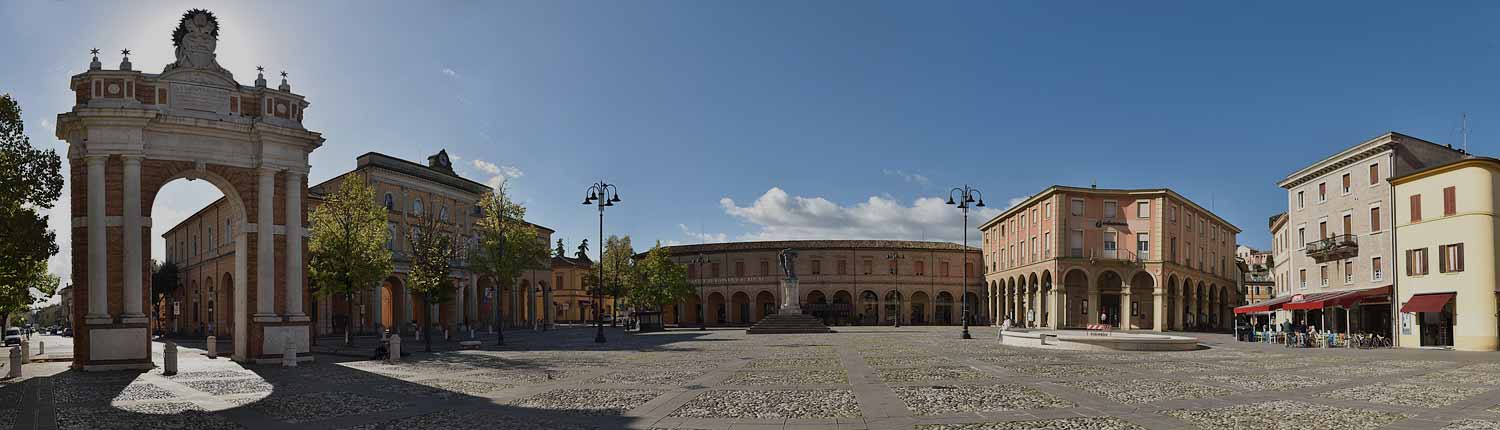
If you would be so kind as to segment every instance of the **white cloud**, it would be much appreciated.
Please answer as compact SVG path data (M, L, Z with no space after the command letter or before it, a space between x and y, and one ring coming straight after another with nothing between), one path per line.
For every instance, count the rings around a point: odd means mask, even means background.
M924 175L917 173L909 173L902 170L884 169L883 174L890 176L897 176L903 178L906 182L920 184L918 185L926 186L930 185L930 179Z
M1007 203L1006 209L1008 209L1016 206L1023 202L1029 198L1029 196L1022 196L1018 197L1014 197L1009 199Z
M892 239L960 242L962 237L962 213L953 206L946 205L944 199L933 197L918 198L908 206L888 197L872 196L861 202L848 206L838 204L821 197L791 196L782 189L773 187L748 206L739 206L733 199L724 198L719 202L727 214L755 226L755 231L739 236L744 240L831 239ZM998 214L1000 210L992 208L971 209L969 224L971 228ZM971 245L977 246L978 233L970 233Z
M448 77L456 79L460 77L458 73L454 70L450 68L441 68L441 73Z
M711 234L692 231L686 224L678 224L683 234L704 243L720 243L728 241L728 235L724 233Z
M520 177L525 174L518 167L507 165L499 165L479 159L473 159L470 164L476 169L490 176L485 183L492 188L498 188L501 183L507 179Z

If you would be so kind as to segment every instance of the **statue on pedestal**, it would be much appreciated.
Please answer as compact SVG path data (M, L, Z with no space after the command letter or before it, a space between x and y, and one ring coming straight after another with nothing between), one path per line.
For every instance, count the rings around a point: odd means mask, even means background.
M786 276L781 282L782 298L782 305L778 313L791 314L801 314L800 305L800 295L795 268L795 262L798 255L797 250L789 248L781 251L778 256L779 263Z

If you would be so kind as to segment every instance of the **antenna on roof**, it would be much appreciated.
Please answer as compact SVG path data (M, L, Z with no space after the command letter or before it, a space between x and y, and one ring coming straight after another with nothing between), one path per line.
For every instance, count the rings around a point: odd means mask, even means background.
M1097 179L1095 178L1091 178L1091 189L1097 189Z
M1467 113L1463 112L1461 115L1461 126L1462 146L1462 150L1464 153L1468 153L1467 148L1467 138L1468 134L1467 123Z

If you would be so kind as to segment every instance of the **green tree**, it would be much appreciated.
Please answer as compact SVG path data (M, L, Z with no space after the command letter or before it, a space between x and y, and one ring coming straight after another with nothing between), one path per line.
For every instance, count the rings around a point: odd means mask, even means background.
M151 282L150 287L152 300L151 304L156 310L153 314L153 321L156 315L160 315L160 310L163 300L170 298L180 283L179 269L175 262L170 261L163 263L152 260ZM169 315L169 319L175 319L175 315Z
M628 235L622 236L612 235L606 238L599 263L603 270L605 279L601 284L606 286L604 292L614 298L615 307L611 311L616 312L623 310L625 305L624 294L626 288L625 284L634 279L634 271L635 263L633 259L635 252L631 243L631 239Z
M36 302L39 294L43 299L55 293L58 279L47 272L47 259L59 252L55 233L47 229L47 217L39 212L52 207L61 194L63 179L60 172L61 159L54 150L40 150L33 147L25 133L19 105L9 94L0 95L0 186L5 192L0 194L0 308L7 316L12 312L23 312Z
M463 256L462 248L451 232L443 231L443 224L428 211L421 217L421 221L407 233L411 260L408 276L408 286L415 295L423 298L424 314L422 327L425 352L431 352L432 334L430 330L433 318L432 305L445 303L450 299L453 288L450 276L455 261Z
M371 287L393 271L392 252L385 246L391 239L387 226L387 211L376 202L375 191L358 176L351 176L342 181L337 189L310 215L311 233L309 248L309 273L316 293L323 296L343 296L352 312L354 294ZM352 344L352 329L356 323L352 318L346 326L345 345Z
M503 344L503 326L500 305L500 286L514 286L525 270L546 269L549 253L545 240L539 239L536 228L525 220L526 208L507 198L507 183L502 183L499 188L483 196L480 200L481 216L477 221L474 231L475 237L468 250L467 264L471 270L490 276L495 282L495 294L492 304L496 329L500 334L497 342Z
M669 252L658 243L648 252L646 256L635 264L634 278L626 294L631 305L637 308L659 311L662 307L692 295L694 291L688 281L686 267L671 260Z
M27 262L19 272L0 281L0 319L6 322L0 324L0 333L7 327L12 315L24 316L29 312L32 306L42 303L55 294L60 281L58 277L51 274L47 271L46 260Z

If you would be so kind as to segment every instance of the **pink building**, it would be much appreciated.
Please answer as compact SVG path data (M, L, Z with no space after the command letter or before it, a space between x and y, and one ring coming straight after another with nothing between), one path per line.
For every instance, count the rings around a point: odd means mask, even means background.
M1106 189L1053 186L1031 197L981 225L991 321L1009 319L1017 326L1067 328L1103 323L1124 329L1178 330L1189 329L1221 329L1229 326L1237 299L1235 258L1237 227L1169 189ZM1063 280L1061 287L1053 286L1056 279Z

